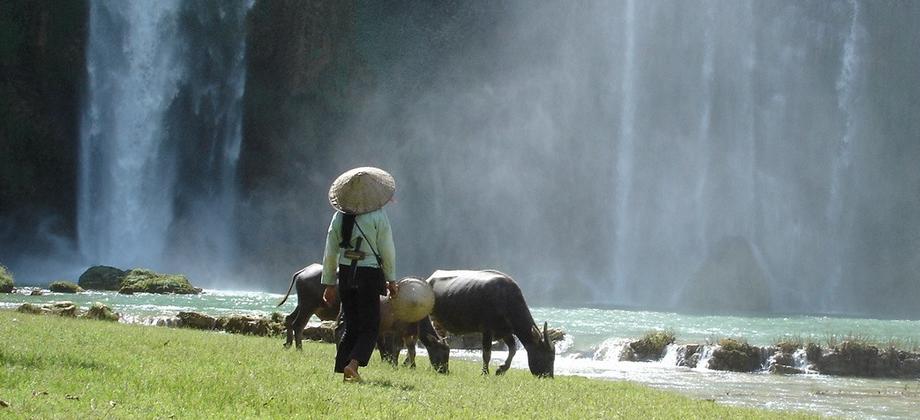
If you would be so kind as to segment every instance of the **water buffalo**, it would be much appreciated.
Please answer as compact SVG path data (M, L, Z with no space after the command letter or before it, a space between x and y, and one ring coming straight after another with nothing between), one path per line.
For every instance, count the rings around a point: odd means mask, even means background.
M403 344L407 350L407 357L403 365L415 369L415 352L417 341L421 341L427 350L430 363L435 370L440 373L448 373L449 347L444 339L437 334L428 316L416 323L408 323L395 320L390 321L382 314L381 326L377 342L377 346L382 359L394 365L398 364L399 353ZM381 312L385 312L388 302L381 301Z
M298 300L296 309L285 318L286 336L285 348L290 348L292 341L296 341L296 349L302 349L302 333L311 315L316 314L322 321L336 320L339 309L338 302L331 306L326 306L323 301L323 294L325 286L321 284L322 265L314 263L296 272L292 277L291 284L285 296L279 303L279 307L285 303L295 285Z
M497 369L496 374L500 375L509 369L516 350L515 335L527 351L529 368L532 374L541 377L553 377L555 349L548 336L545 322L542 334L534 321L520 289L514 280L500 272L492 270L464 270L452 271L438 270L426 280L435 293L435 302L432 317L449 332L460 334L477 332L482 333L483 359L482 373L487 375L493 337L500 338L507 344L509 351L507 360Z
M322 320L337 320L339 308L338 301L330 307L325 305L322 297L325 286L321 284L322 266L314 263L294 273L289 290L277 306L283 305L296 285L298 304L294 311L285 318L286 340L284 347L289 348L294 340L298 349L302 349L302 333L311 315L315 314ZM382 355L392 358L393 348L397 340L406 342L410 357L410 364L414 367L415 339L420 340L429 352L429 359L434 369L441 373L447 373L448 369L449 348L446 343L434 330L428 317L418 323L410 324L397 322L390 316L384 316L385 311L388 315L386 299L382 298L381 309L382 313L380 333L381 337L389 336L394 344L387 343L380 347ZM344 330L344 323L340 323L336 328L335 338L337 342ZM407 337L405 331L413 331L417 331L413 336ZM378 347L381 342L378 338Z

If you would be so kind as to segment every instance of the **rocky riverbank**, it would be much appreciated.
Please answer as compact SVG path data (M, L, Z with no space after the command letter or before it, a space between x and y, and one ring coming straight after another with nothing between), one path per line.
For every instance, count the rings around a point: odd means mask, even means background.
M879 345L856 339L844 340L839 343L822 346L816 343L797 343L783 342L770 346L753 346L742 340L728 338L719 340L716 344L675 344L658 341L659 348L636 353L635 347L648 348L648 335L642 339L627 343L619 353L618 361L652 361L661 362L669 352L675 352L677 356L667 359L675 361L676 366L738 372L756 372L765 371L775 374L817 374L877 378L920 378L920 352L900 350L890 346ZM660 355L650 359L649 355Z

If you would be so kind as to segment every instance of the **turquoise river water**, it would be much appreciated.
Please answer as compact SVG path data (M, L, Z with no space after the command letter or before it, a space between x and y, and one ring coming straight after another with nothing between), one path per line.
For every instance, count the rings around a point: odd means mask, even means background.
M548 321L550 326L563 328L567 334L566 340L557 344L556 375L576 375L611 380L627 380L725 404L783 410L797 410L847 418L917 418L920 414L920 380L847 378L816 374L775 375L764 372L752 373L736 373L675 366L676 352L671 347L661 362L621 362L615 357L628 340L638 338L648 331L669 329L675 332L679 343L712 343L723 337L742 338L755 345L768 345L785 338L824 343L853 336L915 349L920 345L920 321L837 318L810 316L764 317L744 316L708 316L658 312L579 308L575 309L535 308L531 310L538 324ZM202 295L122 295L112 292L86 292L72 295L46 292L41 296L29 296L21 293L0 294L0 308L12 309L23 303L42 303L65 300L72 301L84 309L97 300L104 303L123 315L123 322L153 325L166 323L180 311L194 311L215 315L241 314L266 315L274 311L288 313L295 308L296 296L280 308L275 307L281 296L273 293L206 290ZM452 357L479 361L482 355L477 351L452 350ZM522 349L514 360L513 367L526 369L526 353ZM493 350L493 365L502 361L507 353Z

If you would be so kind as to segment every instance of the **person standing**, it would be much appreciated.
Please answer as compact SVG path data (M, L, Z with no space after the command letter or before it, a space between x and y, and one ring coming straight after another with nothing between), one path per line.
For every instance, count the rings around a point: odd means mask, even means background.
M372 167L360 167L345 172L334 181L329 191L329 200L335 211L327 234L323 262L322 284L326 285L323 298L327 305L334 304L337 293L341 304L345 330L337 346L334 372L342 373L345 381L360 381L359 367L367 365L373 351L378 334L380 318L380 295L395 296L398 291L395 280L395 248L389 221L383 208L392 198L395 191L395 181L392 175L381 169Z

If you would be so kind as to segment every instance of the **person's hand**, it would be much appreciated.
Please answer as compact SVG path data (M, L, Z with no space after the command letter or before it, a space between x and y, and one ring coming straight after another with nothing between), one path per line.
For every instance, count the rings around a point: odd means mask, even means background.
M331 285L326 285L323 295L323 300L327 306L333 306L335 302L336 298L336 287Z
M388 297L393 298L398 294L398 286L396 282L394 281L388 281L387 283Z

